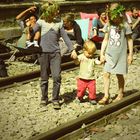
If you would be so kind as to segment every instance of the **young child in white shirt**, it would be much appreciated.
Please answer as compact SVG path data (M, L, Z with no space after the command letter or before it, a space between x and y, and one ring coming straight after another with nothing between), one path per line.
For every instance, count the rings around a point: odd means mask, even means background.
M75 64L80 64L79 76L77 80L77 98L81 103L83 100L83 98L85 94L86 89L88 89L89 95L88 94L89 100L89 102L92 104L96 104L96 83L94 70L95 66L95 64L101 64L100 61L94 58L94 55L96 51L96 47L95 43L89 40L85 42L83 46L83 53L78 56L76 60L75 58Z

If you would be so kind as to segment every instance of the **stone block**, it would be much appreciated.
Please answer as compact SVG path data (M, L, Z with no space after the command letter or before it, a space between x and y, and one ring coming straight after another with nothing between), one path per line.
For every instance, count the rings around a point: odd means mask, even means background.
M22 33L21 29L19 28L21 27L10 27L8 28L1 28L0 31L0 40L7 40L13 38L20 37Z

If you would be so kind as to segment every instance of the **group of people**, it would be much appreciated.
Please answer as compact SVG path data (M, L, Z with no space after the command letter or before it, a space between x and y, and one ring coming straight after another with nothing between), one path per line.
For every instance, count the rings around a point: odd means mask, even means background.
M90 39L94 41L95 42L102 42L104 37L104 32L103 28L106 23L107 23L109 19L108 18L108 6L107 4L106 8L102 8L97 11L97 13L99 17L98 19L96 18L95 17L92 21L92 30L90 34ZM132 38L134 42L137 38L140 38L140 10L136 7L132 7L128 10L125 9L123 15L124 13L124 17L126 21L130 24L132 32Z
M132 30L130 24L125 20L124 16L125 8L121 4L117 3L110 3L107 10L107 17L105 11L101 12L100 16L99 21L93 21L94 26L93 28L95 36L101 33L102 41L100 57L100 60L93 58L97 48L94 39L85 41L82 39L81 32L79 25L75 22L72 14L66 15L63 19L63 23L60 17L59 10L59 5L55 3L47 3L42 6L40 10L41 12L38 19L34 14L36 7L31 7L19 14L16 18L18 20L24 18L22 21L23 33L26 34L26 38L25 45L27 48L33 45L35 47L40 47L42 52L39 52L39 60L41 72L41 80L40 85L42 94L41 95L41 103L46 105L49 103L48 94L48 83L50 71L52 76L53 81L52 102L55 109L60 109L60 105L59 101L61 81L61 57L66 53L70 53L70 57L74 59L75 64L80 64L79 76L77 80L77 95L76 99L80 102L82 102L86 89L88 89L89 96L89 100L91 104L96 104L96 82L94 72L94 68L96 64L104 64L104 97L97 103L102 104L106 104L109 99L110 77L111 74L116 74L118 81L118 89L119 87L118 95L114 101L118 101L123 98L124 88L125 83L123 75L127 73L128 68L128 64L131 64L133 59L133 49ZM102 28L98 32L96 25ZM81 48L83 51L80 55L78 52ZM129 53L127 56L127 46L129 49Z

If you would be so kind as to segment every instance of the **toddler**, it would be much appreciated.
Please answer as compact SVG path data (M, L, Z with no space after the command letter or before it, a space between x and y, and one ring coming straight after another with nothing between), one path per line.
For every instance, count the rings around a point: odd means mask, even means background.
M86 89L88 89L89 93L89 102L92 104L96 104L96 83L94 70L95 64L100 64L100 61L95 59L94 60L94 55L96 51L96 48L95 43L89 40L85 42L83 46L83 54L81 54L77 57L78 58L74 60L75 62L75 64L80 64L80 67L79 76L77 80L77 99L81 102L83 101L83 97L85 93Z

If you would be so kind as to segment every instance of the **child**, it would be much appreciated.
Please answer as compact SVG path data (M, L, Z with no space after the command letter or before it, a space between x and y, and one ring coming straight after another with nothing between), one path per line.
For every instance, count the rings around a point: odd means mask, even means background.
M80 102L82 102L84 94L85 94L86 89L88 89L89 93L89 100L91 104L96 104L96 84L94 70L95 64L100 64L100 61L95 59L94 58L94 53L96 52L96 48L95 44L92 41L88 40L90 41L85 41L84 45L83 46L83 54L80 54L77 58L76 60L75 58L75 64L80 64L79 78L77 80L77 97Z
M43 12L42 13L40 19L36 22L40 25L41 29L41 38L40 45L42 49L42 52L40 53L40 57L41 77L41 91L42 93L41 104L48 104L48 87L49 75L49 71L50 69L53 81L52 104L53 102L54 109L60 109L59 98L60 89L61 81L61 60L60 47L58 42L60 37L62 37L66 43L69 48L71 55L73 58L77 55L67 34L64 29L62 23L57 21L56 18L58 15L59 11L59 7L58 5L54 3L55 4L47 5L46 9L42 9Z
M121 100L123 98L124 86L125 81L124 80L123 74L126 74L127 72L128 67L127 64L131 64L132 63L133 51L133 42L131 36L132 33L131 28L128 24L124 19L126 19L124 14L125 8L121 5L117 3L112 3L109 8L108 15L109 23L105 25L104 29L105 31L105 36L103 42L102 42L100 59L102 63L105 63L104 68L104 90L105 94L103 98L99 101L99 104L105 104L108 102L109 98L110 79L110 75L112 74L116 74L118 81L118 89L119 87L118 95L114 101L114 102L117 101ZM129 49L129 53L127 57L127 54L127 45Z

